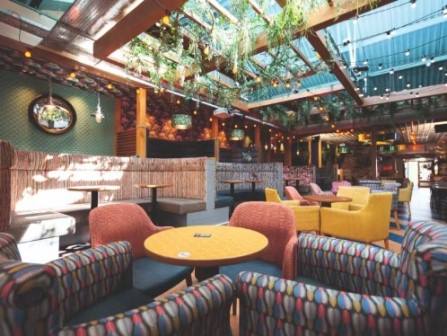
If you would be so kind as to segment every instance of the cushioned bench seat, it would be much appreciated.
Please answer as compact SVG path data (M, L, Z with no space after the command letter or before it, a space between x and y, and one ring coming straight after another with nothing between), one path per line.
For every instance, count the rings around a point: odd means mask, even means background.
M42 239L57 237L74 233L75 232L76 222L74 217L57 212L43 212L41 213L25 213L19 214L13 217L9 233L11 233L19 243L34 241Z
M193 212L197 212L201 211L206 210L206 202L202 200L193 199L171 198L161 198L157 200L157 209L163 211L181 215Z
M232 207L234 202L234 198L232 196L226 195L216 195L215 202L215 208Z

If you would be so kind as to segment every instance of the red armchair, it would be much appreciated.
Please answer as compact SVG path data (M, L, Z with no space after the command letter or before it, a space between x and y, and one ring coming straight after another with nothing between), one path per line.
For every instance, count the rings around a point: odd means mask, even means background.
M246 202L239 205L234 211L229 224L231 226L243 227L254 230L263 234L268 238L269 242L267 247L256 260L249 261L231 265L224 266L220 268L220 273L227 275L232 279L236 279L240 271L252 271L277 276L281 276L287 279L293 279L295 272L294 249L297 240L294 213L292 209L278 203L258 202Z
M90 212L89 221L92 247L96 247L116 241L124 240L130 242L132 247L133 261L133 287L151 296L156 296L164 292L184 279L190 286L192 268L188 267L171 265L154 260L147 256L144 247L144 240L149 236L161 230L168 229L171 227L157 227L141 207L135 204L128 203L105 205L94 209Z

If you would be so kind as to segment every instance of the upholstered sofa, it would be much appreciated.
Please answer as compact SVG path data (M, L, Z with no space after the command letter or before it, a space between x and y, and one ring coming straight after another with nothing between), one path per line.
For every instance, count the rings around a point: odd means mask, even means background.
M117 242L76 253L49 263L40 265L21 262L14 239L10 234L0 233L0 334L4 336L21 335L25 336L64 335L177 335L222 336L231 335L229 319L229 310L234 298L233 284L230 279L223 275L218 275L186 289L181 292L169 295L166 299L155 301L138 290L131 288L132 251L129 242Z
M396 253L377 247L345 240L308 234L303 234L298 237L297 249L297 272L296 282L258 273L244 272L240 274L236 284L238 296L240 300L240 335L397 335L445 335L447 316L447 229L445 225L428 222L416 222L409 225L405 233L401 253Z

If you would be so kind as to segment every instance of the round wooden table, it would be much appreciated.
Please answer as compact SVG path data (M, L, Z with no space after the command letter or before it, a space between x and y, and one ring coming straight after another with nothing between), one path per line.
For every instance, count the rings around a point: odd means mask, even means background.
M156 205L157 201L157 189L164 188L172 187L172 184L140 184L136 186L140 188L150 189L151 191L151 201L154 207Z
M220 182L222 183L229 184L230 186L230 192L231 196L234 196L234 188L235 184L241 184L245 182L244 180L224 180Z
M309 195L303 196L304 199L311 202L316 202L320 203L322 207L331 207L332 202L333 203L340 202L351 202L352 198L340 196L325 194L318 194L314 195Z
M216 274L218 274L220 265L226 265L253 259L263 251L268 245L268 239L262 234L252 230L238 227L207 225L200 225L164 230L150 236L145 240L144 245L148 255L154 259L176 265L191 266L195 267L195 272L196 278L200 281Z

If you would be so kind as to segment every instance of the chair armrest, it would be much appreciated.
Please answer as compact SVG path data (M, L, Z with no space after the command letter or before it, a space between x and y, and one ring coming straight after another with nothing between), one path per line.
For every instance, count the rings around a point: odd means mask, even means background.
M286 246L284 250L284 253L282 267L282 276L287 279L294 279L296 276L296 267L297 263L296 260L297 254L296 256L297 248L297 242L298 240L296 235L294 235L289 241Z
M20 261L8 260L2 259L0 262L0 298L1 304L13 308L24 310L36 307L42 305L47 305L54 310L55 296L55 289L57 285L57 279L55 270L51 267L47 265L24 263ZM53 300L50 299L51 295L54 295Z
M132 282L132 252L130 242L122 241L100 246L71 254L65 257L58 259L47 264L55 270L59 281L59 292L58 299L62 309L62 320L65 321L78 311L94 303L99 299L121 288L131 286Z
M169 295L166 299L157 301L130 311L98 320L65 328L53 334L56 335L81 335L88 336L108 334L110 330L119 331L123 335L191 335L206 336L210 335L223 336L231 335L229 316L230 307L234 300L235 296L234 286L230 279L224 275L217 275L211 278L186 289L178 293Z
M391 297L372 296L345 292L314 286L257 273L241 272L236 282L237 294L240 300L240 335L299 335L303 334L322 335L341 335L382 334L381 330L385 330L384 334L412 334L417 335L424 334L423 311L416 300Z
M283 200L282 199L281 204L288 206L298 206L300 205L300 201L298 200Z
M4 256L6 259L21 260L17 245L14 237L10 234L4 232L0 232L0 255Z
M309 234L302 234L298 237L297 250L297 265L296 267L298 275L312 278L334 287L350 291L367 293L381 295L392 295L395 280L399 269L400 257L397 253L374 246L351 241Z

